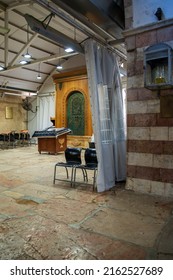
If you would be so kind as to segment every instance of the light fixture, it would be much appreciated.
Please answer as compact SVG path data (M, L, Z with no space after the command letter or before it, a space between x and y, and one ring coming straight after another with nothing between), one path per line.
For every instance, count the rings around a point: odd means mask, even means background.
M0 65L0 71L3 71L4 69L4 67Z
M41 80L42 79L40 73L38 73L37 78L39 80Z
M70 53L74 51L72 48L69 47L65 49L65 52Z
M74 51L75 50L71 47L66 47L65 52L70 53ZM77 41L76 38L76 28L74 28L74 41L76 42Z
M62 70L63 68L61 64L61 62L60 57L58 60L58 63L56 67L57 70ZM59 57L61 56L61 48L59 48Z
M63 68L62 64L61 66L60 58L59 61L56 67L57 70L62 70Z
M27 58L31 58L31 56L28 51L28 49L25 55L24 53L24 57Z
M27 64L28 62L25 60L21 60L19 63L23 65Z
M57 68L59 70L63 69L62 65L57 65L56 69Z
M40 64L39 62L38 71L37 80L41 80L42 78L40 72Z
M159 43L151 46L147 48L144 52L144 86L149 89L152 90L167 88L172 88L173 86L173 51L171 47L167 44L163 43Z
M24 54L24 57L27 58L31 58L31 54L29 53L28 48L26 54ZM29 41L29 25L27 25L27 45Z

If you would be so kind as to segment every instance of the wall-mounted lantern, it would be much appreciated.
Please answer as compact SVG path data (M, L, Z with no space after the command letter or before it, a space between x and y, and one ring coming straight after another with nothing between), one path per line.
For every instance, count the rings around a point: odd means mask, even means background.
M160 44L153 45L147 48L144 52L144 86L149 89L151 90L155 90L160 89L169 88L173 87L173 52L172 48L168 45L164 43L160 43Z

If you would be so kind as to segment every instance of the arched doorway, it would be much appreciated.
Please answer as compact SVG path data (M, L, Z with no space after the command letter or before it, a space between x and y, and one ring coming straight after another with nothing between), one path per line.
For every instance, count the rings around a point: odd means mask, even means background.
M93 132L92 125L92 118L91 111L90 98L88 92L88 80L87 75L86 68L80 69L68 72L59 73L54 75L53 78L56 85L56 96L55 119L55 127L59 128L64 127L72 128L73 134L67 135L67 142L68 146L77 147L88 147L88 142L90 142L91 136ZM80 109L81 114L75 110L76 106ZM78 126L74 125L78 122ZM73 99L76 100L73 103Z
M71 129L73 135L85 135L85 101L84 97L82 93L78 91L73 91L69 96L67 102L67 127Z

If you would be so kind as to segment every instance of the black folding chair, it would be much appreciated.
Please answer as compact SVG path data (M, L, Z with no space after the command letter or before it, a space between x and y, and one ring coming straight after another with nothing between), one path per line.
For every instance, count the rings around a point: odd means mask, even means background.
M85 184L89 184L88 181L88 175L87 170L89 170L93 171L93 184L92 182L93 188L93 192L96 188L96 178L98 166L98 162L97 158L96 149L92 148L87 148L85 151L84 157L85 159L85 164L77 165L74 168L74 178L73 183L75 187L76 181L76 171L77 169L81 169L83 173L84 181Z
M54 171L54 177L53 181L54 185L56 180L62 181L70 181L71 185L72 187L73 183L74 171L75 166L80 166L82 161L81 160L81 154L82 148L71 147L67 147L65 151L65 162L59 162L55 164ZM57 167L64 167L66 169L66 173L67 179L64 179L57 177ZM71 170L71 176L70 180L69 179L69 175L68 168L72 169Z

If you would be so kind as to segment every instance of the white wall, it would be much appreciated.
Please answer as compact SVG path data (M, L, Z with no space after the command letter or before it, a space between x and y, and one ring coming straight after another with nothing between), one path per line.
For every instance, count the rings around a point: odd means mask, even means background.
M38 130L42 130L52 125L50 118L55 116L55 95L54 97L55 89L55 85L54 85L52 77L50 76L47 80L44 85L41 89L37 97L38 98L32 98L31 101L34 112L36 107L37 107L37 111L36 113L28 112L28 129L31 136L32 136L35 131ZM69 71L76 68L83 67L85 66L85 56L83 55L77 55L75 56L70 58L63 63L63 71L60 72L62 72ZM58 73L55 68L54 74L53 72L52 75Z
M81 55L77 55L72 57L65 62L63 64L63 71L69 71L75 68L79 68L80 67L86 66L85 57L86 56L79 54Z
M133 0L133 26L134 28L155 22L158 22L158 20L156 16L155 17L155 13L159 7L162 9L163 13L163 19L168 19L173 18L173 0Z
M28 128L30 136L32 136L35 130L37 130L37 118L39 107L36 113L37 99L37 97L34 98L30 98L30 103L31 101L32 105L33 112L29 111L28 112Z

